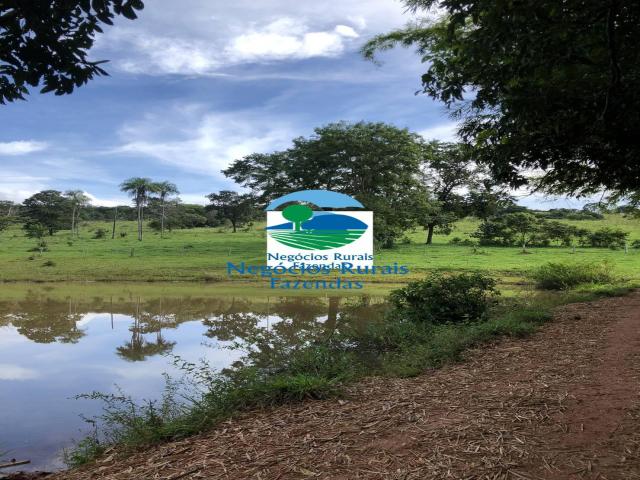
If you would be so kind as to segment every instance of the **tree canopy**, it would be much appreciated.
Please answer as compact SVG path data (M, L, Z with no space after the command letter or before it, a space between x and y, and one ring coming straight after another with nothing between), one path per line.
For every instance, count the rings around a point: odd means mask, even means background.
M112 25L116 15L135 20L136 12L144 7L142 0L6 0L0 3L0 104L24 98L29 92L28 87L41 87L41 93L53 91L57 95L68 94L96 76L108 75L101 65L107 61L93 61L88 59L88 54L94 43L95 33L102 33L102 24Z
M417 211L425 190L419 181L420 165L422 155L422 139L414 133L383 123L354 123L338 122L315 129L314 134L307 138L300 137L293 141L293 146L287 150L268 154L256 153L235 161L224 173L240 184L251 189L265 203L272 199L294 191L310 189L325 189L347 194L356 198L367 208L374 211L374 232L376 239L384 245L389 246L409 228L415 226Z
M422 78L423 92L445 103L455 117L461 119L460 132L463 139L474 147L476 158L490 165L495 177L518 187L528 182L525 172L540 169L544 172L538 185L550 191L584 195L601 189L626 193L640 190L640 92L640 50L637 45L640 34L640 3L633 0L526 0L515 2L468 0L403 0L415 12L424 12L435 7L445 14L438 20L416 22L402 29L373 38L363 49L365 56L373 58L376 52L400 45L416 47L427 68Z
M25 228L29 229L31 224L45 227L51 236L58 230L64 229L67 225L65 221L70 204L60 191L52 190L46 190L37 193L26 199L21 210L21 214L25 219Z
M238 227L251 220L255 212L255 198L250 194L242 194L232 191L223 190L217 193L212 193L206 196L211 203L205 208L210 211L215 211L215 215L221 220L227 220L231 223L234 234Z

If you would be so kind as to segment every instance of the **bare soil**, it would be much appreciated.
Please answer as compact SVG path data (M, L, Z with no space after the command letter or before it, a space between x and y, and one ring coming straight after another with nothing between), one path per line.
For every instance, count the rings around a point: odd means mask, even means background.
M566 306L558 310L555 320L527 339L509 339L467 352L465 361L410 379L370 379L352 387L347 398L288 405L243 415L206 434L146 449L124 459L111 452L94 465L50 476L46 480L239 479L330 479L334 480L385 479L405 480L428 479L640 479L640 291L629 296Z

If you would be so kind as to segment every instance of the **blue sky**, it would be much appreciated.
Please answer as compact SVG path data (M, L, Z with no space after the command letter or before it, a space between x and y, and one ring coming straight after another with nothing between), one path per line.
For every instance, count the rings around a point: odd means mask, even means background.
M184 201L204 204L206 193L235 186L219 172L235 159L254 152L269 152L288 147L292 138L312 134L313 128L334 121L385 121L423 134L427 138L454 139L455 125L441 105L422 95L415 95L423 69L417 56L402 48L383 55L381 67L363 60L357 51L370 36L401 26L411 19L397 0L328 0L321 2L278 0L215 2L208 0L152 0L134 21L121 20L99 37L91 57L110 60L107 69L112 76L98 78L69 96L31 94L27 101L0 106L0 198L19 201L44 188L85 190L96 204L111 205L128 201L117 186L127 177L144 176L177 183ZM522 203L540 206L579 206L577 201L543 202L538 198L527 198Z

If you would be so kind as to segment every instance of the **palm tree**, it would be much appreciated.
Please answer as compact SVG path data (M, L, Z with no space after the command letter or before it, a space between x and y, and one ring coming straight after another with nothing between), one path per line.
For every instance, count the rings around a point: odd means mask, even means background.
M163 238L164 232L165 210L165 206L168 195L175 195L179 194L179 192L176 185L170 182L166 181L162 181L154 184L154 192L158 194L158 197L161 203L161 238Z
M142 228L143 224L143 209L149 198L149 194L153 192L155 188L155 185L150 178L134 177L127 180L120 185L121 191L128 193L132 198L137 210L138 232L138 240L142 242L143 236Z
M64 193L69 200L72 207L71 231L72 235L79 236L79 216L81 208L85 207L90 204L90 199L83 191L79 190L71 190Z

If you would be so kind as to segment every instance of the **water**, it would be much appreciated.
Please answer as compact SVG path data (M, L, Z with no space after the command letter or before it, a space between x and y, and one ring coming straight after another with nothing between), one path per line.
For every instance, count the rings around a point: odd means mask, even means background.
M76 395L93 391L116 393L118 388L137 399L159 397L164 386L163 371L177 377L181 375L172 365L170 353L192 362L203 359L218 370L232 365L264 362L303 343L329 335L344 322L366 323L380 313L381 299L365 297L287 297L216 295L214 289L185 291L184 287L154 291L146 286L141 293L131 286L102 288L95 286L66 291L61 287L31 287L22 291L13 288L10 295L0 295L0 459L32 460L23 470L50 470L62 468L61 450L86 435L90 428L80 415L91 417L100 413L101 406L98 402L74 399Z

